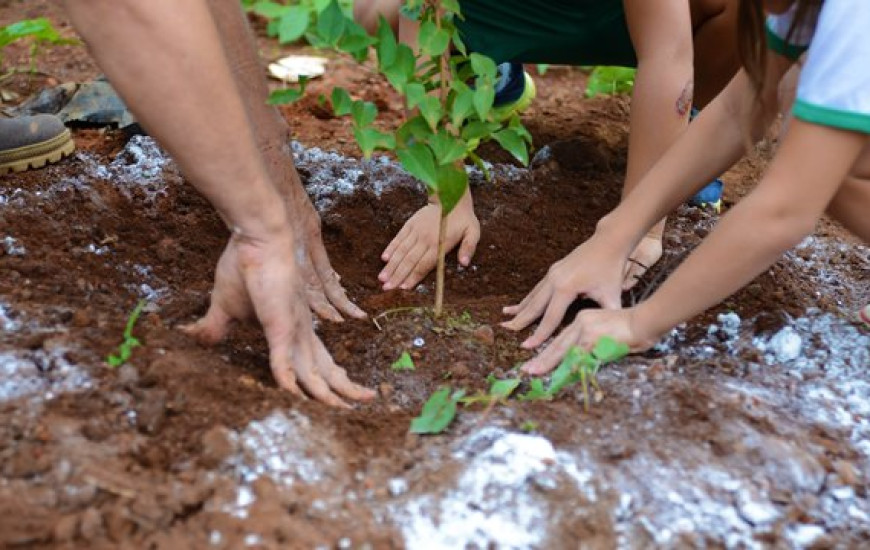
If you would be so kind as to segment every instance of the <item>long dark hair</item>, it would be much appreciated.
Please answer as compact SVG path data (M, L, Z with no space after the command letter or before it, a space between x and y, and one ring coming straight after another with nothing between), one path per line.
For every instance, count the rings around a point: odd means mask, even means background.
M767 59L767 49L764 4L763 0L740 0L738 14L738 51L741 62L759 99L765 84L765 75ZM823 0L795 0L793 4L794 14L793 22L787 33L785 41L790 42L797 30L803 28L810 19L816 16L821 7Z

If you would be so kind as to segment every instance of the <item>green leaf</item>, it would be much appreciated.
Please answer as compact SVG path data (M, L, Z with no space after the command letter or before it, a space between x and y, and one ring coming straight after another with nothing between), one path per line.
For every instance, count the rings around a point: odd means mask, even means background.
M337 2L333 0L323 11L318 14L316 26L316 31L320 38L330 45L335 46L337 45L345 30L348 19L342 12L340 7Z
M426 90L422 83L412 82L405 87L405 94L408 109L413 109L421 103L426 96Z
M461 389L451 395L451 388L443 387L433 393L423 406L420 416L413 419L410 428L411 432L417 434L437 434L443 432L448 427L455 417L457 409L457 402L465 395Z
M290 104L296 102L304 96L309 78L304 76L299 79L298 88L285 88L273 91L270 95L267 101L268 104L273 105Z
M404 44L399 44L396 50L394 62L381 71L394 88L401 93L404 93L405 85L414 78L416 60L412 49Z
M412 175L420 180L430 188L433 192L437 190L439 185L438 178L439 174L436 170L436 166L433 154L429 147L421 143L414 143L403 149L399 149L396 153L403 167Z
M378 28L376 34L378 41L376 49L378 58L378 66L381 71L395 64L398 44L396 38L390 25L382 15L379 18Z
M520 384L521 380L518 378L513 379L497 380L492 380L489 391L489 395L497 399L503 400L509 398Z
M559 391L568 386L573 385L580 381L581 377L579 372L578 365L581 359L581 350L577 347L573 346L568 351L560 364L554 372L551 378L550 385L546 392L554 397Z
M456 80L452 86L455 90L450 111L451 122L455 128L461 128L467 117L473 113L474 109L473 101L474 99L474 92L465 84Z
M461 16L461 10L460 5L458 0L441 0L441 6L446 12Z
M607 363L616 361L628 355L629 351L629 347L625 344L617 341L611 337L607 336L602 336L597 342L592 351L592 355L602 363Z
M500 124L491 122L473 121L465 125L462 130L461 134L462 140L469 141L476 139L481 140L479 139L489 138L493 132L500 128Z
M353 101L346 89L339 87L334 87L332 93L331 98L334 114L337 116L344 116L350 114L351 112Z
M429 140L429 144L435 156L437 164L442 165L451 164L466 157L466 147L464 143L449 134L442 129Z
M434 134L428 124L422 116L418 115L404 122L396 132L396 138L398 143L405 147L414 141L427 141Z
M395 371L415 370L415 365L408 351L403 351L399 358L391 365L391 369Z
M493 138L507 151L524 165L528 165L529 161L529 155L526 143L514 129L509 128L505 128L493 134Z
M439 29L433 21L424 21L420 27L418 37L418 44L422 53L427 56L434 57L439 56L445 52L450 41L450 35L443 29Z
M310 24L310 19L308 10L300 6L288 6L281 16L278 31L279 42L283 44L294 42L302 36Z
M548 400L552 399L552 395L545 389L543 380L538 378L530 380L530 389L526 393L522 394L517 398L521 401L525 401Z
M366 127L372 124L376 118L378 113L377 108L372 102L358 100L353 102L351 109L351 114L356 126L362 128Z
M391 150L395 149L395 139L393 135L386 133L370 127L364 128L354 127L354 135L356 140L366 159L370 158L372 153L376 150Z
M436 192L442 207L442 215L446 215L450 213L465 193L468 183L468 176L463 166L452 165L442 165L438 167L438 179Z
M266 0L262 0L253 4L249 9L254 13L268 19L274 19L279 18L287 7L276 2Z
M479 83L474 91L473 104L476 112L481 120L486 120L492 108L495 97L495 92L493 84L489 82L482 83Z
M476 75L491 84L495 79L497 71L497 66L493 60L487 56L477 53L471 53L469 56L469 60Z
M368 47L376 43L375 39L369 36L363 31L362 33L356 32L347 32L339 41L338 45L339 49L351 55L359 62L363 62L368 56ZM348 29L353 28L349 26Z
M636 70L632 68L605 66L598 66L593 69L587 82L586 96L590 98L600 94L607 95L614 95L626 93L630 93L633 88Z
M430 95L427 95L420 100L419 107L421 114L433 131L435 131L443 115L443 111L442 106L438 98Z

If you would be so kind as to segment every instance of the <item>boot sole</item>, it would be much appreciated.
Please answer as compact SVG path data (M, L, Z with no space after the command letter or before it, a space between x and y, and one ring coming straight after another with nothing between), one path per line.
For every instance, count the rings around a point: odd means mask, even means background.
M62 133L48 140L0 153L0 176L13 172L21 172L31 169L41 168L50 163L55 163L72 154L76 148L68 129Z

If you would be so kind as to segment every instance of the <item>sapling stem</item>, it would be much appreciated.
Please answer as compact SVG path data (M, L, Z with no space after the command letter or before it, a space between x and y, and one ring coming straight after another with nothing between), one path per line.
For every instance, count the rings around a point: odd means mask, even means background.
M435 318L440 318L443 312L444 287L445 281L445 262L446 250L447 218L442 205L440 219L436 278L436 294L434 312Z

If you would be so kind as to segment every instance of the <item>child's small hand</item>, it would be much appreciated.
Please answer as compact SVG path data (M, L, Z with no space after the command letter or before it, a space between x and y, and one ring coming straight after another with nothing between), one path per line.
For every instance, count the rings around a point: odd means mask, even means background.
M382 253L382 258L387 264L380 273L378 277L383 284L383 290L391 290L396 288L413 289L435 266L437 262L440 204L429 204L414 214ZM466 194L448 215L448 226L445 246L448 251L459 245L458 260L461 265L468 266L475 252L480 236L480 224L474 212L470 192Z
M662 239L660 235L650 234L642 239L629 258L625 265L622 290L627 291L634 287L643 276L661 257L663 252Z
M641 352L655 345L655 339L641 334L635 327L634 316L635 308L630 309L614 310L591 309L581 311L573 322L561 332L548 347L521 368L525 372L534 375L542 375L554 369L573 345L588 351L592 350L599 339L605 335L629 346L631 352Z
M580 295L596 300L603 308L616 309L621 307L621 294L625 257L613 251L608 242L594 236L551 267L545 277L525 298L520 304L504 308L503 313L515 316L511 321L506 322L501 325L512 330L522 330L543 314L540 324L533 334L523 342L522 347L532 349L542 344L558 327L571 303Z

